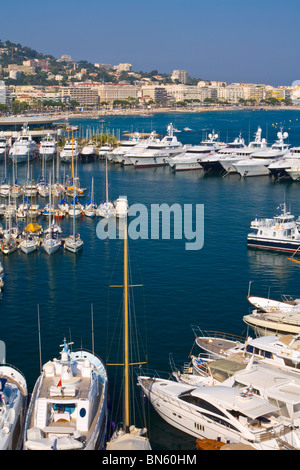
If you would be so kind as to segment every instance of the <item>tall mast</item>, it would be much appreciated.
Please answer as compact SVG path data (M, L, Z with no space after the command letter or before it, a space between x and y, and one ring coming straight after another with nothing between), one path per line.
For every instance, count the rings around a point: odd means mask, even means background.
M129 433L129 343L129 336L128 313L128 260L127 237L127 224L125 221L124 226L124 384L125 388L124 399L124 417L125 431Z

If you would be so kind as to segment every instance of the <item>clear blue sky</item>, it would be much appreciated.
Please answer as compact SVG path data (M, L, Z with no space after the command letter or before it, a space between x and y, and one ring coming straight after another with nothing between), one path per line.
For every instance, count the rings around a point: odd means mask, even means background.
M149 72L155 69L162 73L171 73L173 69L185 69L193 77L230 82L252 82L276 85L284 84L289 85L295 80L300 80L299 38L300 0L273 1L267 0L206 0L151 0L147 1L127 0L84 0L52 0L48 2L37 0L15 0L1 4L0 39L22 44L43 53L52 55L58 58L63 54L70 54L74 60L85 59L93 63L98 62L115 65L121 62L128 62L132 64L133 70Z

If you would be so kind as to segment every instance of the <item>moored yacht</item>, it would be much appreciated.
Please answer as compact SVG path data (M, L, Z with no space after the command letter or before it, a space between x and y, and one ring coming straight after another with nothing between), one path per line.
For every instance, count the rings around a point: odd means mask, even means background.
M216 153L222 148L224 148L225 144L218 141L217 142L218 136L214 131L208 135L208 139L200 143L200 145L195 145L187 146L186 150L174 157L169 158L168 162L170 166L174 171L178 171L198 169L204 169L200 162L206 158L206 157Z
M150 135L147 139L142 140L136 145L131 149L124 153L120 155L117 155L116 160L117 161L123 165L132 165L132 158L134 158L142 153L153 144L159 143L160 141L156 136L156 132L152 131Z
M48 133L41 141L39 149L39 153L40 155L45 161L52 160L56 158L57 150L57 144L55 139Z
M230 156L231 157L235 156L237 152L242 152L246 147L245 141L240 134L239 137L235 138L234 141L229 143L224 147L211 154L201 158L199 162L202 167L206 171L223 172L223 168L220 162L221 158Z
M271 163L268 168L272 176L274 176L276 180L284 178L291 178L289 171L293 167L300 166L300 147L294 147L290 149L288 153L287 153L281 158Z
M63 149L60 154L60 160L63 162L71 163L72 159L73 158L77 158L79 154L78 144L77 140L70 141L67 140L65 144Z
M172 381L144 376L139 376L137 381L159 415L172 426L196 438L206 438L235 443L236 442L251 445L258 450L274 450L280 448L279 438L292 442L296 437L294 431L285 426L288 421L281 416L279 406L271 403L266 399L255 395L249 391L239 390L229 386L218 385L194 386L187 384L177 383ZM299 447L299 438L296 442Z
M95 142L91 141L89 141L82 149L80 153L80 155L83 159L87 160L91 158L91 159L95 158L95 157L97 153L97 148Z
M288 133L280 131L277 135L278 139L270 148L263 149L259 151L252 154L249 159L244 159L237 162L233 165L236 171L243 177L257 176L261 176L270 175L269 165L275 161L279 160L282 157L289 152L289 144L284 143L284 140L288 137Z
M176 136L174 136L174 132L172 123L167 126L167 134L160 142L155 142L148 146L144 151L130 159L133 165L137 168L157 166L164 166L168 165L168 159L177 155L182 152L184 148L181 142L178 141Z
M119 146L115 148L110 151L106 152L105 156L108 161L115 162L119 162L119 158L122 158L127 152L131 151L134 147L140 143L141 139L140 134L136 133L128 140L121 141Z
M24 438L24 449L33 450L96 450L103 449L105 445L107 418L108 381L106 370L103 362L95 353L82 349L70 352L69 343L64 340L59 359L55 359L44 364L42 372L35 385L31 398L26 418Z
M286 203L278 207L282 209L282 214L276 215L272 219L264 218L257 218L251 222L251 229L256 230L248 234L247 239L247 246L260 249L268 249L289 252L296 252L300 246L300 233L294 216L286 210Z
M28 133L28 129L25 124L21 133L20 133L10 149L9 153L9 157L13 162L18 163L25 162L34 159L37 155L38 151L38 147L36 142L32 138L32 136Z

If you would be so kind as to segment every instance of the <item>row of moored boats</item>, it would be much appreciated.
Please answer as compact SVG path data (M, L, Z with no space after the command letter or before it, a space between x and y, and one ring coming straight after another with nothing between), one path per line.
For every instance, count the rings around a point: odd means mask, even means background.
M147 139L141 139L138 133L130 140L121 142L120 146L107 153L106 157L109 161L126 165L132 165L137 168L157 166L169 166L176 171L201 169L208 172L215 172L223 174L237 173L244 177L266 175L273 175L277 178L288 177L296 180L300 178L300 147L291 147L286 141L288 134L281 129L277 134L277 139L270 147L262 134L262 129L258 127L253 141L246 145L244 138L240 135L231 143L220 142L218 134L213 131L209 134L207 139L202 141L199 145L184 145L177 139L173 125L169 124L167 130L167 135L160 140L154 130Z

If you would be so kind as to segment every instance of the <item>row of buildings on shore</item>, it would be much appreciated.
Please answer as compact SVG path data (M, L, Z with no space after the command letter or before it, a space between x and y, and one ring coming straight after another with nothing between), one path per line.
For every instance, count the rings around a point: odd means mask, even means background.
M9 105L12 100L16 100L30 104L40 101L50 101L67 103L73 101L78 102L80 106L96 106L105 103L112 105L117 101L132 100L143 104L152 103L167 105L186 101L203 103L209 101L235 104L251 100L259 103L274 97L278 100L297 99L300 87L273 87L269 85L246 83L237 83L227 84L223 82L200 82L195 86L183 84L170 84L162 85L150 82L149 84L107 83L103 84L91 81L75 83L69 86L6 86L4 81L0 82L0 103Z

